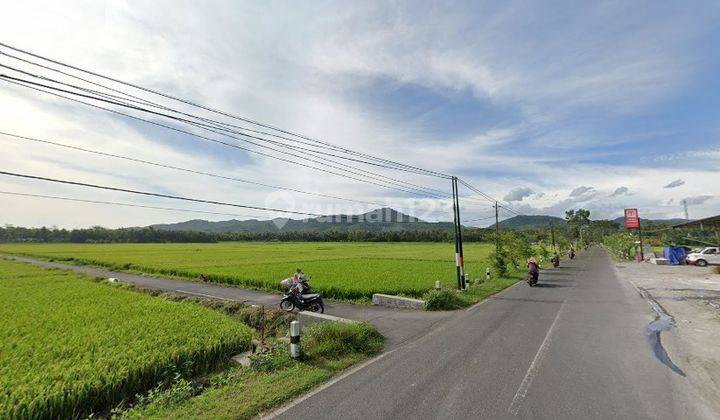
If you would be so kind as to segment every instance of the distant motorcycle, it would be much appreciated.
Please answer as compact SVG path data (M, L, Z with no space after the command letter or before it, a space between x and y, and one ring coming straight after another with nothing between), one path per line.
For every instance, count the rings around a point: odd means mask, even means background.
M295 284L288 288L287 292L283 296L280 305L281 310L288 312L291 312L296 309L300 311L308 310L314 312L324 313L324 303L321 294L315 293L311 293L312 289L307 280L302 279Z
M528 274L526 278L526 281L530 287L534 286L538 283L539 277L539 269L537 263L532 259L528 264Z
M560 264L559 256L557 255L555 255L551 260L553 267L558 268Z

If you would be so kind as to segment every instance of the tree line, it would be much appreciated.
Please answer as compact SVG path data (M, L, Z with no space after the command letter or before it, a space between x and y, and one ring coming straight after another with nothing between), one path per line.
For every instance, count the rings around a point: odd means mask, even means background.
M18 227L6 225L0 228L0 242L9 243L151 243L188 243L195 242L208 243L226 241L273 241L288 242L292 241L311 242L453 242L453 231L449 229L381 231L349 230L304 231L254 232L214 232L161 230L150 227L109 229L97 226L83 229L35 228ZM463 230L463 239L467 242L484 242L492 240L494 234L492 229L468 228Z

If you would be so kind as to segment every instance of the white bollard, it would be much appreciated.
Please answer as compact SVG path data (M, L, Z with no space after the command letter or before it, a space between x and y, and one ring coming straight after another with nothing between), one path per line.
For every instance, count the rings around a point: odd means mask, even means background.
M301 330L299 321L295 320L290 323L290 352L292 358L296 358L300 357L301 350L300 349L300 330Z
M490 279L490 269L488 266L486 269L485 275L486 273L486 281L489 281Z
M435 283L435 290L439 290L441 289L441 285L440 280L436 280Z

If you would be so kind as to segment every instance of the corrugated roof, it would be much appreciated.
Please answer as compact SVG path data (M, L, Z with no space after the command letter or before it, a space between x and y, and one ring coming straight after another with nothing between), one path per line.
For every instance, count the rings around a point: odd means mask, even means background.
M672 226L673 228L694 227L716 227L720 226L720 215L715 215L717 216L712 216L707 218L691 221Z

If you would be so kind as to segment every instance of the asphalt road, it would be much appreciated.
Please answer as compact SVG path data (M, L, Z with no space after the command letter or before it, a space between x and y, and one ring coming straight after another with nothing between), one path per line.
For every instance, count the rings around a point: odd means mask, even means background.
M424 336L400 346L345 376L269 415L289 419L448 418L641 419L716 418L693 392L686 377L672 370L655 356L645 328L654 318L649 306L631 285L618 279L611 263L603 250L594 247L558 269L544 271L536 289L520 283L493 298L454 316Z

